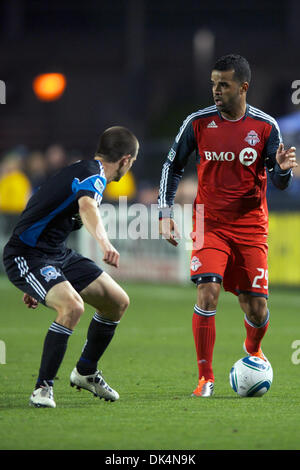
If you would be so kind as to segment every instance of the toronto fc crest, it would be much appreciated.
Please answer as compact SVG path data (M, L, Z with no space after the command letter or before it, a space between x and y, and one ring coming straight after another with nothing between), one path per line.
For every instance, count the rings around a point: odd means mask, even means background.
M260 142L260 140L257 133L253 130L251 132L250 130L245 139L245 140L249 145L254 146L259 142Z
M202 264L199 259L198 257L194 256L193 257L191 261L191 269L194 273L195 272L199 269L200 266L201 268Z

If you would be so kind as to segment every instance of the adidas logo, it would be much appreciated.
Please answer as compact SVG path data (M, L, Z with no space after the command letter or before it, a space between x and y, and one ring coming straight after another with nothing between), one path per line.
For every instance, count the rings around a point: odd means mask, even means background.
M207 128L217 128L218 127L214 120L210 122L207 126Z

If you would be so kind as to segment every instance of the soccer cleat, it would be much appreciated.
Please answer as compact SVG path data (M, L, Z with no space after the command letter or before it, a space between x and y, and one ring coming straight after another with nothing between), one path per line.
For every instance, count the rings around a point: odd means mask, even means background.
M214 382L210 380L205 380L205 378L203 376L199 381L197 388L193 391L192 396L199 397L210 397L213 395L214 391Z
M95 374L84 376L79 374L76 367L72 371L70 378L70 384L73 388L75 385L78 390L82 388L87 390L94 394L94 396L99 397L100 399L104 398L105 401L115 401L119 399L119 394L108 385L102 376L102 372L97 370Z
M243 344L243 348L246 353L250 356L253 356L258 357L267 362L269 362L268 360L262 351L261 347L257 352L251 353L248 352L245 345L245 341Z
M41 385L38 389L34 390L30 398L29 404L32 406L39 408L55 408L56 404L54 400L53 391L53 387L49 385L46 381L44 381L44 385Z

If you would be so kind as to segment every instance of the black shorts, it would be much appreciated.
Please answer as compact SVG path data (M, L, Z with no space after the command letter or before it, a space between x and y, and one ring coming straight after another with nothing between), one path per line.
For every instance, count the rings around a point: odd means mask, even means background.
M25 250L21 252L18 248L14 248L6 246L4 250L3 261L6 272L9 279L16 287L33 297L39 302L45 305L45 298L48 291L55 285L64 281L69 281L75 290L79 293L99 276L103 271L91 260L69 249L62 253L53 255L46 254L34 249Z

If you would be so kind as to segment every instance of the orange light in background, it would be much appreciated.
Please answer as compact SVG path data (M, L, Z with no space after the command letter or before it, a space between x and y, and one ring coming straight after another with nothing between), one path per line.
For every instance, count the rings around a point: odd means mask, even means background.
M59 73L48 73L46 74L42 74L36 77L33 81L33 89L35 94L39 100L44 101L53 101L59 99L62 95L66 87L66 79L64 75Z

